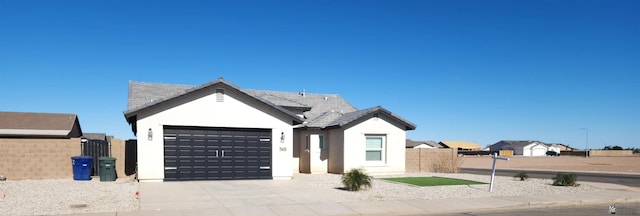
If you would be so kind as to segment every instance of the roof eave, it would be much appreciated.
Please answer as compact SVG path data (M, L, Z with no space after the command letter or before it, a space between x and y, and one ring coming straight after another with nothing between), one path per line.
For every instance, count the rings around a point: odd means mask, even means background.
M280 112L288 117L292 120L292 125L299 124L303 123L305 121L295 114L290 112L287 110L270 102L260 98L247 93L240 88L232 84L221 78L213 81L199 86L194 87L184 92L165 99L159 100L155 102L142 106L124 111L123 113L125 117L130 124L137 119L135 117L140 111L148 109L181 97L188 94L207 88L220 84L221 84L246 96L260 102L265 104Z

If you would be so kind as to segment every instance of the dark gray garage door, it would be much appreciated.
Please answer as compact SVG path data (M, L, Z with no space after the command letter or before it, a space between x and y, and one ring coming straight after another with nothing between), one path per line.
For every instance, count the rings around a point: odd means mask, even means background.
M272 179L271 166L271 129L208 128L164 126L164 149L165 181L194 180L220 180L243 179Z

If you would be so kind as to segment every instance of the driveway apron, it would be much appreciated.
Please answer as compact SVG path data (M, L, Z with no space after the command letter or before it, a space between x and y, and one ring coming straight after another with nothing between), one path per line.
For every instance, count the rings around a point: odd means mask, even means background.
M200 181L166 182L155 183L145 182L140 182L140 205L142 211L159 210L183 210L196 211L200 209L204 211L208 209L217 210L222 214L231 213L235 215L244 215L259 211L261 215L280 215L294 212L307 215L337 215L358 214L340 203L345 202L351 202L358 201L341 196L337 193L329 193L316 187L311 186L307 183L293 180L288 181L272 180L230 180L228 181Z

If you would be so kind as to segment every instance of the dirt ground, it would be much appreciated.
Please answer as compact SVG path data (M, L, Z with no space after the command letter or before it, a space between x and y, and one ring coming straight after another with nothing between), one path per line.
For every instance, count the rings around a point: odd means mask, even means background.
M511 156L508 161L498 160L496 163L496 169L532 169L547 170L570 171L593 171L604 172L627 173L640 173L640 156L626 157L589 157L589 158L574 156L546 157L525 157ZM461 167L464 168L484 168L491 169L493 160L490 156L464 156Z

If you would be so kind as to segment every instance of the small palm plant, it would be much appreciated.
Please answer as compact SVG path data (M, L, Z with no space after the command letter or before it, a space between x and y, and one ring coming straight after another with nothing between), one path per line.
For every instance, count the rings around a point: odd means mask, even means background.
M525 181L529 177L527 173L523 171L521 171L519 172L512 177L517 178L521 179L519 180L521 181Z
M361 169L351 169L351 170L347 172L342 175L342 183L348 191L358 191L363 187L367 188L371 188L372 186L372 177L368 175Z
M553 185L558 186L578 186L580 185L576 183L577 179L577 178L576 174L572 173L557 173L555 177L551 178L554 180Z

